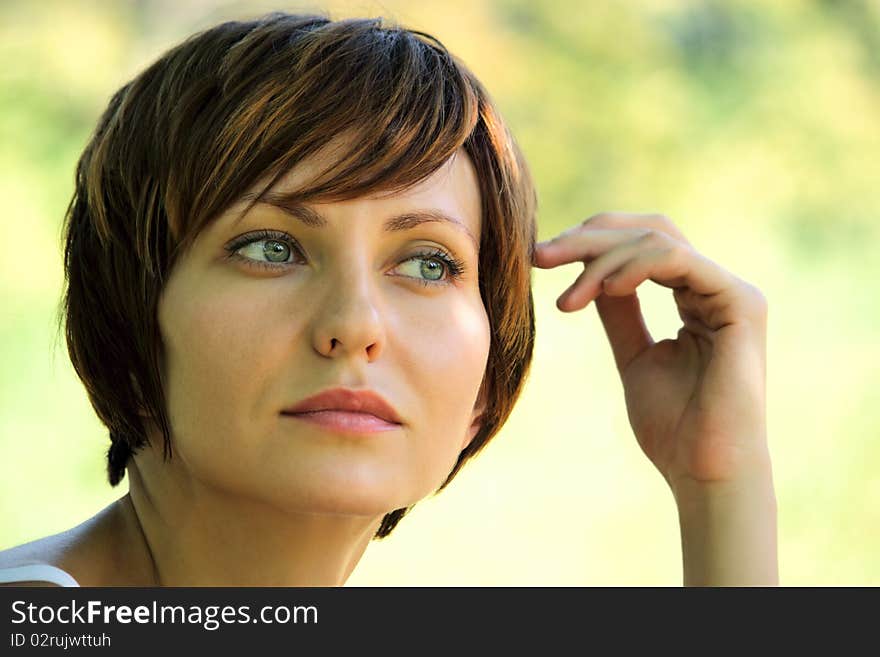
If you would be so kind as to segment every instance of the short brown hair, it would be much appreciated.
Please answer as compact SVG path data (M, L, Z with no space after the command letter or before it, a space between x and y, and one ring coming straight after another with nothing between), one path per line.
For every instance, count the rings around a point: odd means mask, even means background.
M463 146L475 165L482 198L482 231L479 258L479 287L491 328L490 353L480 394L487 404L482 426L436 494L503 426L520 394L531 363L535 328L530 274L536 238L536 194L526 162L484 87L464 64L431 35L372 18L332 20L326 15L295 15L277 11L254 20L225 22L193 35L171 49L113 95L77 165L75 190L63 224L65 291L60 312L72 364L110 438L107 471L111 486L122 480L129 457L149 440L138 409L144 409L163 433L165 458L171 458L172 444L161 374L163 351L157 319L157 302L170 270L201 230L261 178L272 177L264 193L291 167L346 131L358 136L336 165L310 187L287 196L291 201L342 201L377 192L405 190L428 177ZM386 513L374 538L386 537L412 506Z

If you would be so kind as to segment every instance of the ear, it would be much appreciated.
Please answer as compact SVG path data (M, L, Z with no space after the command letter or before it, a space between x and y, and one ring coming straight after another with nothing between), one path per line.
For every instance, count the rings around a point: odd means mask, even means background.
M473 421L469 428L461 445L461 451L463 451L472 441L481 428L483 423L484 415L480 414L475 416Z
M461 450L464 450L472 441L483 425L487 403L487 396L485 388L485 378L479 392L477 401L474 408L471 418L471 423L465 435L461 445Z

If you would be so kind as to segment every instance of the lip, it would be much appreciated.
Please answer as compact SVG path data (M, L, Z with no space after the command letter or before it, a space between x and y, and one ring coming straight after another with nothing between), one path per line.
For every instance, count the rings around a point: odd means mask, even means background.
M384 432L400 428L400 424L387 421L369 413L334 410L322 410L293 414L285 413L284 416L318 425L328 430L338 433L355 434L360 435L370 433Z
M332 388L307 398L292 406L282 410L283 415L300 415L320 411L339 411L348 413L336 414L335 420L344 423L350 423L358 418L342 417L352 415L368 415L392 425L399 425L403 423L395 408L378 393L369 389ZM331 416L323 414L324 420ZM312 416L313 421L318 416Z

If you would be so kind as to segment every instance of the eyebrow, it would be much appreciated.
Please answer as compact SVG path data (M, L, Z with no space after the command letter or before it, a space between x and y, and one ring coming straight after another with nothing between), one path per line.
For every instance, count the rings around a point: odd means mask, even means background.
M449 225L464 233L470 240L476 252L479 253L479 243L467 226L460 220L434 208L412 210L386 219L383 225L383 230L387 232L406 231L426 223L438 222L445 225ZM328 224L327 220L315 210L301 203L284 201L282 197L270 194L265 194L257 200L257 205L269 205L277 208L309 227L316 228L323 228ZM249 201L257 199L258 195L254 193L246 193L241 197L241 201Z

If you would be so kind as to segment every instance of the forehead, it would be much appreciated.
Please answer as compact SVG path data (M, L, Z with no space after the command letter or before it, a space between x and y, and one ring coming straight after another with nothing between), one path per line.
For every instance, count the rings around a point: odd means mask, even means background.
M329 206L355 206L368 202L377 215L387 215L407 209L431 209L455 218L466 227L479 243L482 225L482 208L478 174L471 159L464 148L460 148L435 172L406 191L393 193L385 192L372 194L352 200L332 203L309 203L323 212ZM338 162L340 154L345 152L345 143L337 138L315 154L300 161L283 175L267 193L273 197L307 187L322 176L326 179ZM262 178L244 194L243 199L254 198L264 189L270 178ZM243 208L248 203L245 199L235 204Z

